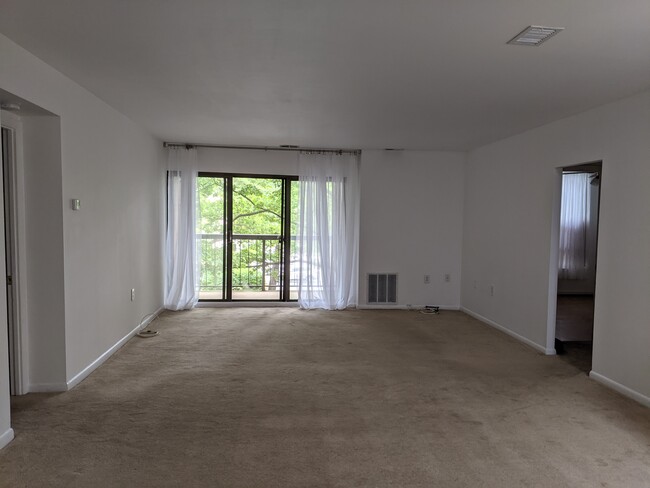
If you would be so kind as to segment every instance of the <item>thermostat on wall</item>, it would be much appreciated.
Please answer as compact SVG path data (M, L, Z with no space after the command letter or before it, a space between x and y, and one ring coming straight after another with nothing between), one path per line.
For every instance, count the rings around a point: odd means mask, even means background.
M80 210L80 199L72 199L71 201L71 205L73 210Z

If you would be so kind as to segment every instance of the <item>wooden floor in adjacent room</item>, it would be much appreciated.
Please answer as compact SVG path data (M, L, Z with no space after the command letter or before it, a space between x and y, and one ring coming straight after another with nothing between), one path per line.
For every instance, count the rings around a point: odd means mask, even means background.
M134 338L79 386L62 394L33 394L13 398L12 422L17 438L0 453L0 486L5 487L423 487L647 487L650 482L650 410L590 380L582 371L556 357L544 355L458 311L429 315L406 311L305 311L283 308L221 308L164 314L152 324L161 334L151 339Z
M594 295L558 295L557 302L556 328L555 333L556 338L555 345L557 353L563 361L567 362L587 374L591 371L592 365L593 334L594 322Z
M556 338L563 342L591 342L593 338L594 310L594 295L559 295L557 299L556 332Z

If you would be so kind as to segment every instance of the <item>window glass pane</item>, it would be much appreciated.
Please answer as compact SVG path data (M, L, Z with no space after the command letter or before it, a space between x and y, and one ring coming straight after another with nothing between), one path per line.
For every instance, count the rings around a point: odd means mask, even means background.
M199 299L224 299L224 284L225 228L225 179L216 177L199 177L197 181L198 201L197 230L197 237L200 241L201 257Z
M298 284L300 264L297 251L296 237L298 232L299 216L299 209L298 209L300 194L300 185L299 181L291 181L291 193L290 197L291 203L290 215L291 233L289 237L290 247L290 262L289 266L290 286L290 300L298 300Z
M232 250L232 299L237 300L279 300L281 287L280 285L282 260L280 238L283 232L282 209L282 180L270 178L247 178L233 177L232 202L233 207L232 216L233 245Z

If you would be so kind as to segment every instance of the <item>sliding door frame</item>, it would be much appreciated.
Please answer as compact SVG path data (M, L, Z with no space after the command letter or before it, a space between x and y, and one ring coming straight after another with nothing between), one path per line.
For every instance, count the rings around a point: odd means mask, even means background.
M224 227L225 235L223 280L225 285L222 294L223 299L199 299L200 302L294 302L298 300L291 299L290 283L291 229L291 183L298 180L298 176L286 175L257 174L212 172L199 172L197 177L219 178L224 180ZM282 258L282 264L280 268L280 294L278 299L232 299L232 292L233 281L232 277L233 233L232 219L233 203L233 181L236 178L273 179L282 181L281 231L280 248L280 254Z
M233 176L223 176L224 182L224 197L225 209L224 216L225 244L223 252L225 260L223 258L224 266L222 272L225 283L225 288L222 292L222 295L226 301L232 301L232 209L232 200Z

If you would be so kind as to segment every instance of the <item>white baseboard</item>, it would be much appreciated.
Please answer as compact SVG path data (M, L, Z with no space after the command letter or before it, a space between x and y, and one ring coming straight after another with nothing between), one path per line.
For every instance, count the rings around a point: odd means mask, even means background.
M483 316L464 307L461 307L461 311L498 330L539 351L546 355L555 355L557 351L553 348L547 348L521 335L516 333L509 329Z
M411 305L410 307L406 305L381 305L361 304L357 306L357 309L364 310L417 310L424 309L425 305ZM443 305L438 307L441 310L460 311L460 307L456 306L446 306Z
M28 386L28 393L47 393L62 392L67 391L68 388L67 383L30 383Z
M161 307L148 317L145 321L138 325L115 344L75 376L67 381L66 387L63 391L71 389L75 387L101 365L136 334L154 320L164 309Z
M299 304L296 302L247 302L243 301L231 302L208 302L198 302L195 308L222 308L245 307L278 307L299 308ZM373 305L363 304L361 305L357 305L356 309L363 310L415 310L424 308L426 305L411 305L411 307L404 305ZM460 310L460 307L456 306L439 306L439 310L449 310L456 311Z
M12 428L9 428L7 431L0 435L0 449L1 449L10 443L14 438L14 432Z
M592 370L589 374L589 377L602 384L622 394L623 395L636 401L647 407L650 407L650 397L646 396L611 379Z

